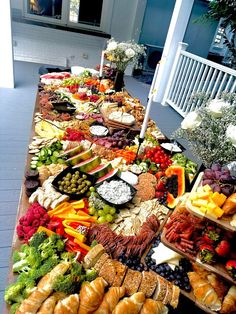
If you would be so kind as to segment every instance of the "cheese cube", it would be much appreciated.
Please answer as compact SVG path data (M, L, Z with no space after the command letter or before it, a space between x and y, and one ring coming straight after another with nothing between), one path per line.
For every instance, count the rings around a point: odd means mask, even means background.
M223 205L227 197L222 193L216 192L214 192L212 196L211 197L211 198L214 202L216 204L220 207Z
M198 193L204 192L204 187L203 186L199 186L196 191Z
M207 212L207 208L202 206L202 208L201 206L198 210L203 214L205 214Z
M209 192L199 192L197 195L199 199L208 199L209 197Z
M214 218L220 218L224 213L224 211L220 208L216 206L215 208L209 210L209 209L208 207L207 214L213 217Z

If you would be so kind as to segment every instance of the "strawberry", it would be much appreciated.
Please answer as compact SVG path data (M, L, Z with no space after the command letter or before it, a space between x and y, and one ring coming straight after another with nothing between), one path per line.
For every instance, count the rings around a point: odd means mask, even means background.
M215 251L212 245L208 244L204 244L200 246L199 253L200 260L204 263L210 263L214 262L215 252Z
M222 240L217 246L215 249L216 252L219 256L223 257L225 257L229 254L230 250L230 243L226 240Z
M209 244L213 244L219 241L220 239L220 232L213 227L211 227L209 226L205 232L202 238L202 241Z
M226 268L227 270L234 280L236 279L236 259L232 260L227 261L226 266Z
M155 194L156 198L158 198L158 199L163 197L164 196L164 192L160 192L158 190Z

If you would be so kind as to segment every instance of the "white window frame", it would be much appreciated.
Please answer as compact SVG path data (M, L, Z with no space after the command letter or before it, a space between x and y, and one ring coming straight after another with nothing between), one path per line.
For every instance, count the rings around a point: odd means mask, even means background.
M23 3L23 15L26 19L43 22L45 23L57 25L62 25L67 26L73 28L79 29L94 30L103 32L110 33L112 13L114 4L114 0L103 0L102 11L101 17L100 26L95 26L87 24L82 23L78 23L69 21L70 9L70 1L68 0L62 0L62 12L61 19L57 19L52 17L40 16L34 15L36 14L27 13L27 8L28 0L24 0Z

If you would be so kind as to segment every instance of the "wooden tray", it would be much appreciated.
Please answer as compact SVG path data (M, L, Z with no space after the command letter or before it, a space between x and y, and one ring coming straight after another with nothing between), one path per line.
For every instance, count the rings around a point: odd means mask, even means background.
M190 200L188 200L186 204L186 207L192 214L201 218L205 218L209 220L214 222L223 228L229 231L234 232L236 231L236 228L230 225L230 218L224 218L218 219L214 218L207 214L205 214L199 211L198 208L192 205ZM199 173L198 177L191 191L190 196L192 192L195 192L200 185L202 180L203 174L203 172Z
M163 228L161 239L162 243L171 249L175 251L181 255L185 257L198 264L207 270L216 274L219 276L220 276L229 282L235 285L236 285L236 281L230 276L225 268L222 264L218 263L211 265L204 263L201 262L198 258L186 253L179 249L173 244L168 241L165 236L165 232L166 232L165 228Z

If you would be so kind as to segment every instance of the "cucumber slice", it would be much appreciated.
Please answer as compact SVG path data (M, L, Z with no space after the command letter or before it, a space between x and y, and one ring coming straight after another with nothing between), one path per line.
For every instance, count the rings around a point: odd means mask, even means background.
M50 159L48 158L45 163L45 165L50 165L52 163Z
M53 163L57 163L57 157L53 156L51 156L50 159L52 162Z
M52 154L52 150L51 149L47 149L47 155L51 156Z
M37 161L40 159L36 156L33 156L32 159L34 161L38 160Z
M35 165L31 165L30 167L32 170L37 169L37 166Z
M36 167L40 167L44 164L42 163L44 162L38 161L36 165L38 166Z
M32 160L31 163L31 165L36 165L38 161L34 160Z
M58 158L60 159L57 159L57 163L62 164L66 163L65 162L62 158Z

